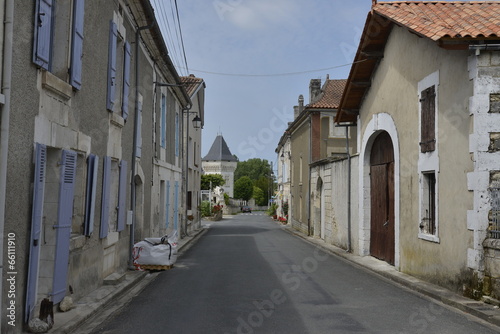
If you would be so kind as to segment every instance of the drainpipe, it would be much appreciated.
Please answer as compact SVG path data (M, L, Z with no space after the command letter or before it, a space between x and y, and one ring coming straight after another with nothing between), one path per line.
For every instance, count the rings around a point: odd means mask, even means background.
M309 117L309 151L308 172L308 189L306 201L307 205L307 220L308 228L307 235L310 236L311 234L311 220L310 222L311 214L310 210L311 206L310 204L311 196L310 197L311 189L311 168L310 164L312 160L312 113Z
M346 150L348 165L348 186L347 205L347 209L348 209L347 213L348 231L348 241L347 252L351 252L351 157L349 149L349 127L347 126L345 127L346 141Z
M3 272L3 260L4 238L6 191L7 168L8 148L10 112L10 98L11 90L13 34L14 0L6 0L5 5L4 32L4 48L3 71L2 83L3 81L2 93L5 100L2 108L0 136L0 272ZM0 285L0 302L2 298L3 285L3 281ZM0 328L1 328L3 316L0 310Z
M133 250L135 234L134 227L135 229L136 213L136 189L135 185L136 163L138 137L139 115L139 86L138 82L139 74L139 53L140 35L141 31L151 29L155 24L155 20L152 23L146 26L138 27L135 33L135 77L136 82L135 87L135 108L134 123L133 144L132 157L131 162L132 166L131 195L130 203L132 214L132 223L130 226L129 261L129 269L135 269L133 265Z
M182 109L182 113L186 112L186 127L185 142L186 140L185 147L185 161L186 159L185 166L185 189L186 193L185 202L186 200L185 206L184 229L184 236L189 237L188 230L188 210L187 206L189 194L189 114L190 114L189 110L192 109L190 103L187 107ZM192 199L192 193L191 195L191 201Z

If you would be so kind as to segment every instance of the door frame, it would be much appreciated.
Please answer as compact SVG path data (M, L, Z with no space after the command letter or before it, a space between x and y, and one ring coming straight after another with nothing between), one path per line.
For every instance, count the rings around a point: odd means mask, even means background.
M359 182L360 188L358 196L359 202L359 217L360 221L359 228L359 255L364 256L370 255L370 240L371 218L371 197L363 194L370 194L371 187L370 182L370 159L372 146L375 139L381 131L386 131L391 138L393 144L394 156L394 243L395 250L394 257L394 267L400 269L400 172L400 159L399 138L397 129L394 121L390 115L386 113L374 114L366 126L360 141Z

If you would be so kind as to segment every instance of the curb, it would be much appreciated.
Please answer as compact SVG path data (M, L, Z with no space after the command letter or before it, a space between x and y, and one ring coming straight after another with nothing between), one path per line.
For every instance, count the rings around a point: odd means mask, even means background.
M415 292L441 302L446 305L455 308L478 318L496 326L500 326L500 311L497 306L494 306L481 301L478 301L464 297L447 289L398 271L392 266L382 261L370 256L359 256L355 255L335 246L326 244L320 239L316 239L294 230L289 226L279 224L285 231L302 239L311 244L321 248L329 253L361 268L371 272L395 283L403 286Z
M55 313L55 323L53 328L48 332L57 333L77 333L79 328L87 321L95 316L113 302L123 296L128 292L140 284L148 275L148 271L137 271L129 270L125 272L125 279L117 285L103 285L89 294L83 297L75 303L75 307L68 312L59 312ZM191 247L193 243L203 236L207 232L208 228L201 228L192 232L191 236L181 239L179 245L178 252L185 251ZM153 279L145 283L144 287L148 285Z

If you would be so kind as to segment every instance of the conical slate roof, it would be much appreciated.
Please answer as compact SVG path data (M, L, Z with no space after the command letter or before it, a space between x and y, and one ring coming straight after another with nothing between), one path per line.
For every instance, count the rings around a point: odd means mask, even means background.
M232 154L229 149L227 144L222 136L223 135L218 135L215 139L208 153L202 160L205 161L238 161Z

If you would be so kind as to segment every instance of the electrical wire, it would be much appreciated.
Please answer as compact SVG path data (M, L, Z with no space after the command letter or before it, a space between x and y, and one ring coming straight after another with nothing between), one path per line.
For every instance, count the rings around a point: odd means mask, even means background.
M229 73L217 72L207 71L203 70L191 69L192 72L198 72L208 74L219 75L223 76L244 77L270 77L289 76L305 74L324 71L343 67L350 66L354 64L363 62L368 59L364 59L359 61L345 64L336 66L318 69L302 71L284 73L264 74L259 74L237 73Z
M180 21L179 17L179 13L177 4L177 0L174 0L176 9L178 25L179 25L179 29L181 44L184 58L185 64L185 68L187 72L188 74L189 72L189 68L187 63L187 59L184 45L183 38Z

